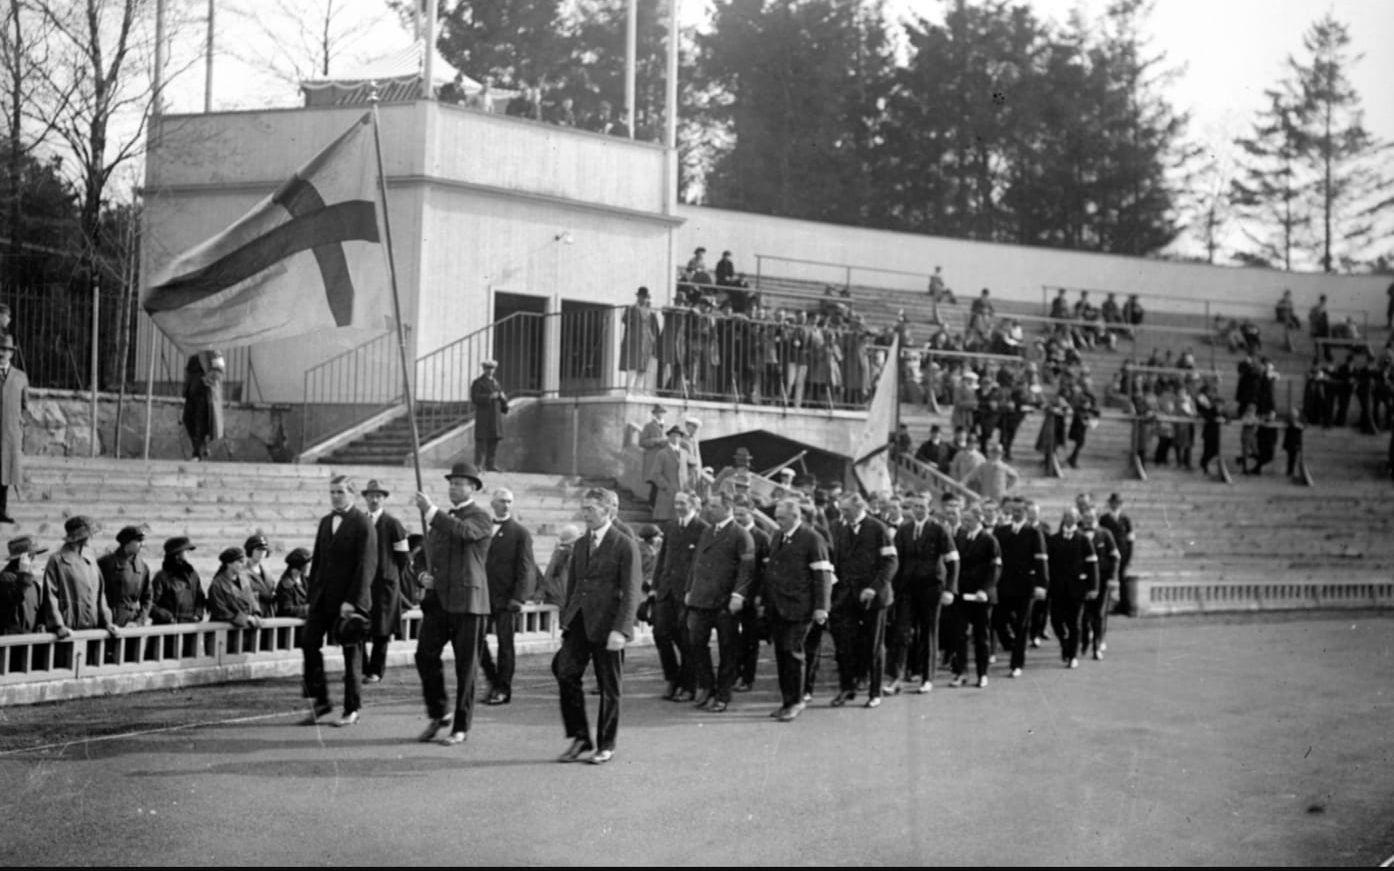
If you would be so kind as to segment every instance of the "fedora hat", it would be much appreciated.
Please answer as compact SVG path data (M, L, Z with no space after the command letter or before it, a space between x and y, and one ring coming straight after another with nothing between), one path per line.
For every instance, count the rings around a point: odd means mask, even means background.
M166 540L163 547L164 551L167 556L173 555L184 551L197 549L188 536L176 536Z
M444 477L448 480L455 478L466 478L472 481L477 489L482 490L484 486L483 482L479 475L477 468L472 463L465 461L455 463L452 467L451 471Z
M368 618L362 614L355 611L339 618L336 625L336 635L340 644L357 644L367 639L370 626Z
M685 430L681 426L673 425L664 433L668 435L675 434L681 435L685 434Z
M64 524L65 534L65 543L73 543L89 539L94 534L95 524L89 517L78 515L67 519Z
M369 479L360 494L366 496L372 493L378 493L385 497L390 495L389 491L382 487L377 479Z
M640 286L636 292L636 297L646 298L646 299L650 297L650 292L648 288L644 286Z
M24 553L35 555L46 552L46 548L40 546L34 536L28 535L22 535L9 539L8 544L8 555L12 558Z

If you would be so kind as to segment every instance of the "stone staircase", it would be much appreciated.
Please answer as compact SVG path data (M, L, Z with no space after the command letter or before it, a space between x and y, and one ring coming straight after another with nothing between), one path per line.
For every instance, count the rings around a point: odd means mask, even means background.
M322 465L343 466L404 464L410 456L412 448L410 419L402 413L384 425L321 457L317 462ZM416 415L419 440L423 444L472 419L472 405L468 402L454 403L418 403Z
M392 493L387 507L413 532L421 531L420 517L410 500L416 489L413 469L400 465L340 466L132 460L36 457L25 459L24 486L11 495L10 511L18 524L0 529L5 536L32 532L51 550L61 543L64 519L77 513L93 517L102 527L93 541L99 554L115 548L114 534L124 525L146 523L150 528L144 554L154 569L161 559L164 539L187 534L198 546L192 560L206 581L217 570L217 554L226 546L240 546L253 531L267 535L272 548L271 564L277 573L283 568L283 555L296 547L311 548L318 521L328 510L328 480L335 470L350 473L359 489L370 478L377 478ZM488 488L509 487L515 494L515 515L534 533L535 557L544 568L554 547L558 528L576 517L582 488L574 479L545 474L489 473L483 477ZM446 502L445 468L422 468L426 490L438 504Z

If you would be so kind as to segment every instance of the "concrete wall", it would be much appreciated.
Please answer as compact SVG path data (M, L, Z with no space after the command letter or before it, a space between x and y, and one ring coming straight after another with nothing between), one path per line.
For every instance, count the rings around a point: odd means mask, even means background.
M685 260L698 245L708 248L708 262L713 265L723 249L732 250L737 269L755 275L757 254L916 272L915 277L853 271L852 282L924 292L935 265L942 265L946 282L956 293L976 296L982 287L990 287L994 296L1013 300L1040 301L1042 284L1174 296L1179 300L1148 302L1148 308L1192 311L1209 299L1216 312L1270 311L1284 288L1292 288L1300 312L1316 302L1318 295L1326 292L1332 309L1363 309L1371 312L1371 322L1382 323L1389 276L1330 276L1263 269L1215 266L1025 246L977 242L906 233L896 233L692 206L680 206L676 214L686 220L677 231L679 255ZM843 269L770 261L764 266L769 274L841 284L846 278Z

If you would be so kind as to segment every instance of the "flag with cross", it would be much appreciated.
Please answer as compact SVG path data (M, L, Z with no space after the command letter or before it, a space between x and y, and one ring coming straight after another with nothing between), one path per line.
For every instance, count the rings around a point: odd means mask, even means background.
M371 113L367 113L270 195L227 229L176 257L153 277L142 304L160 329L186 352L237 347L339 327L382 329L390 324L391 287L383 250Z

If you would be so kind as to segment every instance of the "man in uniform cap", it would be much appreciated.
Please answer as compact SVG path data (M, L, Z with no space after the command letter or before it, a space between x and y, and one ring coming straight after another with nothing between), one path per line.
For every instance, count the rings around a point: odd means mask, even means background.
M152 577L149 568L140 556L145 536L145 528L128 525L120 530L116 537L119 549L100 558L97 565L103 579L104 589L112 614L113 624L122 627L136 627L150 625L153 596Z
M401 610L401 578L406 573L409 551L407 530L401 521L385 511L384 504L390 494L376 479L370 479L361 492L365 500L368 516L374 526L377 540L377 567L371 585L371 610L369 614L369 633L372 643L371 652L364 670L364 683L374 683L381 681L385 670L390 636L397 631Z
M463 743L471 726L479 652L490 610L486 557L494 530L489 513L473 499L484 485L473 463L455 463L447 477L450 509L438 509L424 492L415 494L416 505L424 514L427 531L425 546L429 569L418 577L424 592L421 604L423 616L417 645L416 664L430 722L418 740L429 743L442 728L451 728L443 743L452 747ZM454 713L447 712L447 697L441 655L447 642L454 652L457 685Z
M475 414L475 466L481 466L488 471L498 471L496 464L496 453L498 445L504 436L503 417L508 411L508 399L495 375L497 363L491 359L482 362L482 374L471 383L470 396Z

